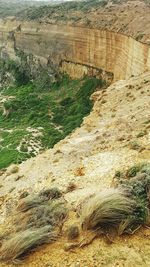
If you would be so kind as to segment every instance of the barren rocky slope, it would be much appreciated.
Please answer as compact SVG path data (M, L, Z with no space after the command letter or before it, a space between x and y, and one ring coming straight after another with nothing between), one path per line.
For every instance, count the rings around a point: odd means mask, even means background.
M92 97L95 102L93 110L89 116L84 121L82 127L60 142L52 149L20 165L17 173L11 175L12 166L1 177L1 183L3 186L1 189L1 201L5 201L5 206L2 206L1 213L2 220L5 216L13 206L13 202L19 194L25 190L37 192L43 188L47 188L56 186L63 190L64 192L64 197L68 203L69 207L75 208L84 198L92 193L112 185L115 171L120 170L124 170L133 165L140 162L148 162L150 157L150 135L149 137L150 121L149 99L150 93L150 74L149 72L137 77L132 78L127 81L119 81L111 85L107 90L101 91L97 91ZM101 238L95 241L94 244L82 250L75 250L75 253L67 252L63 252L65 241L65 233L59 242L44 248L37 252L26 261L23 266L100 266L99 263L103 266L149 266L149 230L145 228L138 232L135 237L124 237L117 240L115 244L109 245ZM78 187L72 193L65 193L65 191L70 182L74 183ZM72 210L68 219L72 222L77 220Z

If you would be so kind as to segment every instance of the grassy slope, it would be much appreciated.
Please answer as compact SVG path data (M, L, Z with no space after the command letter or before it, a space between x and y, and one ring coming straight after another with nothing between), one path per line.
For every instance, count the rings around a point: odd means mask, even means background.
M37 154L36 147L39 147L39 151L53 147L55 143L62 139L80 125L84 116L86 116L90 111L92 107L92 103L89 99L89 97L94 90L102 83L95 78L85 78L81 80L70 80L68 77L64 76L61 82L52 84L49 89L44 90L40 90L34 85L32 83L24 86L5 89L2 93L2 96L11 97L15 97L8 100L3 104L8 113L7 117L3 115L3 108L1 105L0 116L0 168L6 167L12 163L19 163L28 158ZM35 137L32 132L28 131L28 126L38 131L41 133ZM31 140L35 145L31 145ZM16 149L20 145L19 151Z

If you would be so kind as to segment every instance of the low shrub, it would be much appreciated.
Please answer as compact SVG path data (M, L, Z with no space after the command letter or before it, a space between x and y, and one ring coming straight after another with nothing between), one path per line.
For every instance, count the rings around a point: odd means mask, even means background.
M134 213L134 217L137 224L143 224L147 222L148 218L150 199L149 195L150 193L150 164L148 163L145 163L141 164L135 165L131 167L119 177L117 179L116 184L124 190L125 189L128 193L131 198L135 200L137 204L137 208Z

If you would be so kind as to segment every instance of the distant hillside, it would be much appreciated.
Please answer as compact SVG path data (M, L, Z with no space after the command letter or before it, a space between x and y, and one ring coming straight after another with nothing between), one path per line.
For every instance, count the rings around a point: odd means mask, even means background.
M0 0L0 18L3 18L9 16L15 16L19 13L17 12L22 12L30 7L34 8L35 7L39 7L43 5L51 3L52 4L63 2L63 0L44 0L40 1L40 0L7 0Z
M148 0L143 0L137 1L133 0L129 1L123 0L77 0L73 1L67 0L57 1L53 0L55 1L48 1L54 4L56 3L56 5L46 5L41 8L42 7L30 8L25 10L19 14L19 17L21 17L24 19L31 19L47 18L51 18L55 19L56 17L60 20L66 20L74 18L77 21L82 18L83 18L93 12L101 10L101 8L108 8L107 13L108 11L108 16L111 11L118 5L119 6L130 6L133 2L133 4L138 6L141 3L145 4L148 6L150 5L150 1Z
M66 20L70 19L74 16L76 16L77 21L78 19L78 14L74 14L74 12L83 12L83 13L91 10L94 8L104 7L107 3L109 1L105 0L85 0L81 1L60 1L64 3L58 3L58 0L56 5L47 5L40 7L36 7L27 9L22 12L19 13L18 16L23 19L32 20L41 18L45 17L50 18L56 18L56 17L60 20Z

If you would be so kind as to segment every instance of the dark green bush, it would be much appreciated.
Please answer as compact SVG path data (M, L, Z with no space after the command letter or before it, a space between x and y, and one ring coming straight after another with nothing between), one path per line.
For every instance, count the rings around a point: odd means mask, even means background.
M43 71L42 71L35 80L34 83L34 84L38 91L39 90L46 90L51 88L51 81L50 77L47 72Z
M68 97L60 101L60 105L63 106L69 106L75 101L70 97Z
M136 201L137 205L137 207L133 215L137 224L143 224L147 222L148 218L150 202L149 196L150 188L150 165L149 163L145 163L143 164L135 165L130 168L127 172L120 176L118 178L117 184L126 191L128 195Z
M126 171L126 176L129 177L135 177L136 175L140 170L141 169L141 165L135 165L128 169L127 173Z

